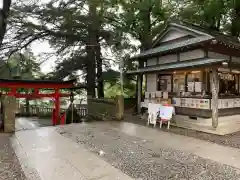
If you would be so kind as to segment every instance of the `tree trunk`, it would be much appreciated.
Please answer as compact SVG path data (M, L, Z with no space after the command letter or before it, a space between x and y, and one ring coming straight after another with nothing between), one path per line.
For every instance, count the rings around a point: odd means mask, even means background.
M140 50L142 52L147 50L151 48L152 44L151 29L151 15L152 7L150 6L147 11L141 11L141 15L143 19L143 32L140 36L141 47ZM138 98L142 98L142 92L143 78L143 74L139 74L137 77L136 91L137 99L137 112L139 113L140 106L139 101L141 101L141 99L139 100ZM141 60L139 62L139 68L143 68L144 66L144 62L145 61ZM138 97L138 93L141 92L141 97ZM140 91L139 89L140 87Z
M240 2L236 0L235 3L233 16L232 21L231 32L232 36L236 37L238 38L240 34L240 22L239 24L240 20Z
M89 0L89 13L90 21L88 29L88 42L86 46L88 60L87 58L87 96L95 97L96 78L96 57L95 46L99 45L98 44L97 42L98 42L96 30L96 23L95 23L97 16L97 6L96 4L97 2L93 0Z
M104 98L104 81L102 77L102 64L101 51L100 44L98 41L98 46L96 46L96 53L97 69L97 86L98 94L98 98Z
M136 96L137 104L136 109L137 113L140 113L141 109L140 105L142 98L142 90L143 78L143 74L138 74L137 76L136 91ZM144 63L143 61L139 61L139 68L143 68L144 67Z
M142 92L142 81L141 77L143 77L142 74L140 74L138 75L137 84L137 113L140 114L141 112L141 106Z
M218 126L218 101L219 85L219 79L218 74L216 69L212 69L211 83L212 85L212 126L215 128L219 127Z
M0 12L0 45L1 47L2 43L6 30L6 20L8 16L10 9L11 4L11 0L3 0L3 8Z

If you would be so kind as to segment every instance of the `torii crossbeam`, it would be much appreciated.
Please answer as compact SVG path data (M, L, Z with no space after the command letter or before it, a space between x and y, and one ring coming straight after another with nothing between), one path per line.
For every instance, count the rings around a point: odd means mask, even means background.
M49 80L27 80L7 79L0 79L0 88L6 88L11 90L2 94L10 96L13 96L17 98L29 98L27 99L43 98L48 97L46 98L51 98L55 99L55 110L54 115L56 119L54 120L53 121L53 125L59 124L60 120L60 97L68 97L72 95L69 93L60 93L60 89L70 89L74 87L75 80L76 79L67 81ZM20 88L29 89L34 89L34 92L30 94L23 94L18 92L18 88L19 90ZM47 89L51 89L55 91L54 93L44 94L39 92L40 89Z

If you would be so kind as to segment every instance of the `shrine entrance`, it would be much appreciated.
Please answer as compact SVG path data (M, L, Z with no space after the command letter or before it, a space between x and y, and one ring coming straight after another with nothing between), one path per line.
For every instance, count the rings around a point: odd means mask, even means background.
M60 121L60 98L63 97L70 97L72 93L61 93L61 89L70 89L74 87L74 84L75 80L65 81L60 81L38 80L18 80L0 79L0 88L5 90L1 92L1 117L0 121L1 121L0 125L4 131L5 132L14 132L15 130L15 124L16 102L16 98L26 98L30 99L49 98L54 99L55 108L54 108L52 121L52 125L62 124L64 123ZM23 93L19 90L23 88L26 89L33 89L33 92L29 93ZM44 89L54 90L54 93L43 93L40 91Z

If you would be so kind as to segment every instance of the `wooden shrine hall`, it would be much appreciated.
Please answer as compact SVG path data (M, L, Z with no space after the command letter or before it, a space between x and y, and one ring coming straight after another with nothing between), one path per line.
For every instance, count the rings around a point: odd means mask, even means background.
M2 96L8 96L18 98L38 99L41 98L50 98L54 99L55 104L55 108L54 115L56 118L54 123L53 121L53 125L59 124L60 120L60 98L63 97L70 97L72 93L61 93L60 90L63 89L70 89L74 87L75 80L76 79L67 81L51 80L29 80L9 79L0 79L0 88L4 89L1 93ZM20 89L34 89L33 92L29 93L24 93L20 92ZM41 93L41 89L42 90L45 89L54 90L54 92L52 93Z

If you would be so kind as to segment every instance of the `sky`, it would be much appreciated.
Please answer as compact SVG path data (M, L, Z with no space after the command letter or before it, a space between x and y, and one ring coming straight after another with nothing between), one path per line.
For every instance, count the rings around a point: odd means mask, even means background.
M31 44L31 48L35 56L42 55L40 54L46 53L50 53L55 51L52 49L47 41L44 42L35 42ZM43 73L48 73L52 71L54 69L55 65L56 58L54 55L53 57L47 60L43 63L41 65L41 69Z

